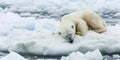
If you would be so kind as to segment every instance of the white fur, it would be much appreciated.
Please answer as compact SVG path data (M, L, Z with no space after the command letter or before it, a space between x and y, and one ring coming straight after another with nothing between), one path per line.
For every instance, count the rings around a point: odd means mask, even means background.
M77 11L69 14L62 17L61 22L59 29L59 33L60 32L62 37L64 38L67 34L72 34L73 39L75 36L75 34L84 35L86 34L89 28L91 28L96 31L96 32L101 33L106 31L106 24L102 18L94 12L90 10L86 10L82 11ZM75 28L71 28L72 24L74 27Z

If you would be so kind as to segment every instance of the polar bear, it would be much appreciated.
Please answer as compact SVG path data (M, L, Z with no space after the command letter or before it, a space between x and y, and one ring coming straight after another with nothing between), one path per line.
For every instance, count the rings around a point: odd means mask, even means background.
M79 11L73 12L69 14L62 17L59 29L58 34L59 32L59 36L60 34L63 38L67 39L70 43L72 43L74 39L76 34L81 35L82 36L86 34L89 29L93 29L94 30L98 33L101 33L106 31L106 24L104 20L98 15L93 11L91 10L86 10L82 11Z

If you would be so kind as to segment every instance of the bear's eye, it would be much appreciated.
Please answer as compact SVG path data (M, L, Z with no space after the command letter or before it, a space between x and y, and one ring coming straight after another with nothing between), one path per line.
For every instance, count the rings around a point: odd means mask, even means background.
M71 27L74 28L73 24Z
M59 35L61 35L61 32L58 32Z

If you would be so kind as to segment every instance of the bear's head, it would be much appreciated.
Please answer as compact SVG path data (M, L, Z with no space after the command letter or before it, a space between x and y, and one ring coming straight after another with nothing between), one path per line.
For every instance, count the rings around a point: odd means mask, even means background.
M75 35L75 33L76 29L75 31L76 28L74 23L67 22L64 24L61 23L60 25L58 34L64 38L65 39L69 41L67 42L73 43Z

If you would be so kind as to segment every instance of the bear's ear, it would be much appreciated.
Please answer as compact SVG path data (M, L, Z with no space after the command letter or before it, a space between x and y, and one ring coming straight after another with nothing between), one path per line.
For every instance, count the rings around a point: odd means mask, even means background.
M73 24L71 27L72 28L74 28Z
M59 35L61 35L61 32L58 32Z

